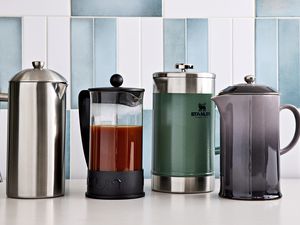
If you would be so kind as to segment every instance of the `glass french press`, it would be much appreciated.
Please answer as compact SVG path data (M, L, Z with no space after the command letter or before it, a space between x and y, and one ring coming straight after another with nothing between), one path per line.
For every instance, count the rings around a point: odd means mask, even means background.
M123 84L123 79L121 75L116 74L111 77L110 82L113 87L93 88L81 91L79 95L79 112L81 132L84 153L88 169L88 183L86 196L93 198L116 199L136 198L144 196L143 185L142 152L142 133L143 111L143 97L144 89L136 88L127 88L119 87Z

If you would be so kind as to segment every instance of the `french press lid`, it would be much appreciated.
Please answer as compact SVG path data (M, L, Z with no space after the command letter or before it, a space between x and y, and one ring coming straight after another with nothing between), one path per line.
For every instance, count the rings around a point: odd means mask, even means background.
M138 93L146 91L144 90L146 89L139 88L121 87L121 86L123 83L123 77L119 74L113 74L110 79L110 85L111 83L112 87L106 87L90 88L87 90L92 91L110 92L129 92L135 94L133 93Z
M244 77L244 79L246 83L230 86L222 90L219 94L220 95L278 95L278 92L267 86L262 85L258 85L254 84L255 81L255 77L252 75L248 75Z
M66 79L56 72L52 70L48 69L45 69L44 66L45 63L41 61L34 61L32 62L33 68L23 70L16 74L10 81L11 82L41 82L60 83L67 83Z
M177 72L157 72L153 74L153 78L155 79L156 78L210 78L215 79L215 74L211 73L204 73L206 72L197 73L188 71L189 69L193 69L194 68L192 64L176 63L175 66L175 68L181 70Z
M123 78L120 74L115 74L111 76L110 81L112 87L108 87L90 88L88 90L93 93L92 98L93 98L93 102L97 102L115 104L119 104L126 105L132 107L142 104L143 100L143 94L145 90L146 89L138 88L134 88L120 87L123 83Z

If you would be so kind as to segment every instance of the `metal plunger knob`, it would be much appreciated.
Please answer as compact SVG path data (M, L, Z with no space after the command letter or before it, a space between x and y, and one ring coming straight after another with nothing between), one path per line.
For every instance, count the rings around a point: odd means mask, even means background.
M32 64L35 70L36 69L43 69L43 68L45 64L43 61L33 61Z
M255 76L253 75L246 75L244 78L245 82L248 84L253 84L255 80Z
M193 69L193 65L191 64L178 63L176 64L175 65L176 70L177 69L181 69L181 72L186 72L187 69Z
M115 74L111 76L110 81L111 85L114 87L120 87L123 83L123 77L119 74Z

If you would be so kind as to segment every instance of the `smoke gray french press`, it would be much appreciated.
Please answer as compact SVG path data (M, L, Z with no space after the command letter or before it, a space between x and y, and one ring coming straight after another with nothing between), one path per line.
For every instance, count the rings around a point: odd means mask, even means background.
M16 74L9 82L9 94L0 94L0 101L8 101L8 140L7 163L7 196L14 198L42 198L55 197L64 195L65 169L64 159L65 139L66 94L67 82L61 75L51 70L43 68L44 63L39 61L32 62L34 69L26 69Z
M279 157L291 149L297 142L299 138L299 134L300 116L297 108L291 105L284 105L280 106L280 98L279 93L267 86L259 85L254 84L254 76L249 75L244 78L247 83L230 86L220 92L218 96L212 98L219 110L221 123L221 166L220 181L221 185L219 195L226 198L250 200L259 200L276 199L281 197L280 184ZM283 109L287 109L291 111L295 117L296 129L293 138L287 147L280 149L279 132L279 112Z

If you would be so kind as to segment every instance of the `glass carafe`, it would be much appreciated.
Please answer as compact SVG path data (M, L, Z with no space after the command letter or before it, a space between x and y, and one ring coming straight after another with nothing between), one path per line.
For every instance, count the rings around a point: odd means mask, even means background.
M92 186L91 195L89 195L89 186L87 193L88 197L93 197L106 198L107 196L119 198L128 198L128 192L123 190L127 189L126 183L137 183L137 187L141 183L140 179L143 179L142 162L142 138L143 104L143 95L144 89L132 88L124 88L118 87L122 84L123 78L119 75L113 75L111 79L111 83L114 87L104 88L93 88L81 91L79 98L79 110L82 139L85 156L89 171L88 177L89 181L88 185ZM102 189L96 187L99 182L107 186L107 193L103 193ZM143 193L143 191L136 191L132 190L133 193L129 193L130 196L136 192ZM112 182L107 182L108 178Z

